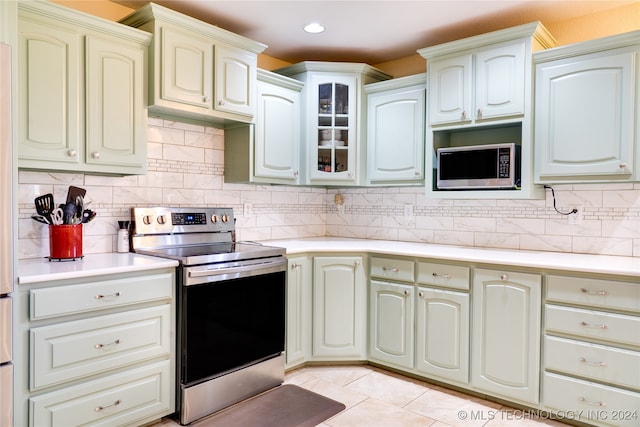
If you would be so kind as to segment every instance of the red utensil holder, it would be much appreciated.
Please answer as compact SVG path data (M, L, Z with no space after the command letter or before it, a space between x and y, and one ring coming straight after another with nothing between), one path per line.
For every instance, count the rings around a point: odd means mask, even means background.
M49 236L50 254L49 258L53 260L71 260L83 257L83 231L82 224L76 224L72 225L49 225Z

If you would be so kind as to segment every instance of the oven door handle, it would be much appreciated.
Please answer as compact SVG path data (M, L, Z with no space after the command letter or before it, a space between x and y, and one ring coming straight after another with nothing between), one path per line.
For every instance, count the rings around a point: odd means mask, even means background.
M234 275L245 272L250 272L254 275L264 274L277 271L285 271L286 260L282 260L280 261L273 261L258 263L254 263L246 265L218 268L214 268L203 270L192 270L188 271L189 278L194 278L232 274Z

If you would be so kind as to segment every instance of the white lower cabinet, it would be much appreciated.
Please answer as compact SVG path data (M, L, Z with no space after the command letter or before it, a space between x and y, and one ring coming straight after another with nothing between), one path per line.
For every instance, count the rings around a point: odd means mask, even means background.
M549 275L546 279L543 396L542 402L547 409L560 414L572 412L574 419L594 425L609 426L640 426L640 288L637 283L616 278L589 278L573 276Z
M286 367L292 367L305 362L310 355L311 341L310 333L311 329L311 300L312 262L310 258L305 256L288 258L286 294L286 342L285 346L286 360Z
M313 311L312 358L318 360L366 360L366 281L362 256L329 256L327 257L313 257Z
M170 268L140 272L102 275L21 285L18 292L19 325L16 331L16 360L29 361L16 368L15 395L15 425L38 427L51 426L69 427L83 425L131 426L147 424L175 411L175 364L174 359L175 337L175 270Z
M416 315L416 369L426 374L466 384L469 380L469 294L461 292L455 292L446 290L420 287L418 291Z
M534 404L539 402L540 337L541 319L541 276L536 274L484 269L474 269L474 276L472 292L473 300L471 383L475 389L485 391L512 400Z
M415 287L411 285L405 285L371 280L369 287L370 308L369 319L369 358L405 368L412 368L414 364L414 336L415 332L414 325Z

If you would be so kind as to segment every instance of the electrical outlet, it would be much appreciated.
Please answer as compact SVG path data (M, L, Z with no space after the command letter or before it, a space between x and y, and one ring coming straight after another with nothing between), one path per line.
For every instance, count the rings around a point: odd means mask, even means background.
M409 218L414 216L414 205L410 204L405 204L404 207L404 216L407 218Z
M243 206L243 211L244 217L248 217L252 215L253 215L253 205L250 203L244 203Z
M584 208L585 207L581 206L575 208L577 212L568 215L568 223L573 225L580 224L582 223L583 217L583 212Z

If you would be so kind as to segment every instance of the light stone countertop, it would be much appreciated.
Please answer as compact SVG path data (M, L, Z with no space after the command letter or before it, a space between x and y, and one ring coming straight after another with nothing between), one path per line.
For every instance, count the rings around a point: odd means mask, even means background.
M65 280L107 274L127 273L164 268L173 268L178 266L178 262L173 260L130 253L102 253L100 254L89 254L78 260L60 261L50 261L46 258L38 258L22 259L18 261L18 270L17 275L19 284L28 284L46 281Z
M631 276L637 280L640 286L640 257L630 257L584 254L480 248L408 242L325 237L321 238L289 239L261 241L262 244L286 248L287 255L310 253L372 253L425 258L453 261L533 268L546 271L553 270L587 273Z

